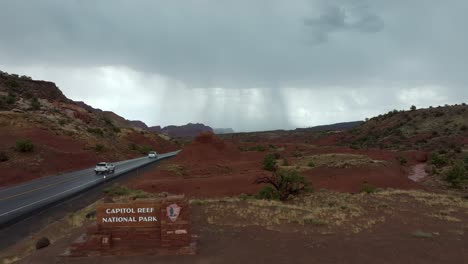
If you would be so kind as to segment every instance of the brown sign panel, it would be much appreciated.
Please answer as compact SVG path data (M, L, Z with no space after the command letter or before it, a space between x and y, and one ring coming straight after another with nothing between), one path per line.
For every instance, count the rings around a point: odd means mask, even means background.
M129 227L160 227L160 203L158 202L139 201L132 203L110 203L98 205L96 211L97 222L101 227L106 228Z

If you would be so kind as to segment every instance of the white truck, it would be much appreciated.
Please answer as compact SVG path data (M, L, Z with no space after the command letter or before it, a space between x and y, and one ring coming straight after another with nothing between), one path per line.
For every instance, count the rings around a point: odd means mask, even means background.
M157 158L157 154L158 155L156 151L150 151L148 154L148 158Z
M101 174L114 173L115 171L115 165L111 163L105 162L99 162L96 166L94 170L96 174Z

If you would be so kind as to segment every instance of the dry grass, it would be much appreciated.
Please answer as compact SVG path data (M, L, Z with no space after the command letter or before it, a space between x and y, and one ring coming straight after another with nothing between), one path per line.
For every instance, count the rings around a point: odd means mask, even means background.
M346 168L357 167L370 166L377 166L381 165L386 162L378 160L373 160L367 156L363 155L352 154L338 153L330 153L328 154L323 154L307 156L299 158L297 162L286 167L295 168L299 170L304 170L309 169L312 167L325 167Z
M213 199L201 200L192 200L191 204L202 205L207 215L207 223L218 225L239 226L249 226L253 225L262 226L274 230L280 229L282 224L296 224L300 230L303 226L323 227L329 228L340 226L346 223L351 224L355 218L363 215L364 211L358 201L363 197L360 195L354 195L339 193L335 193L321 192L299 197L287 203L283 203L278 201L256 200L243 200L236 198Z
M178 164L174 164L170 163L172 164L168 164L163 168L166 170L174 173L180 176L182 176L186 174L186 170L184 166Z
M447 194L441 194L428 192L415 190L385 190L375 194L380 197L385 197L391 199L397 197L401 198L408 200L414 200L428 206L439 206L457 208L461 208L468 209L468 200L462 198L458 196Z
M197 200L192 200L190 204L202 206L208 223L221 226L260 226L273 230L283 230L286 224L289 231L307 232L310 228L317 230L321 233L342 230L346 232L357 233L385 222L387 218L399 212L415 206L422 209L420 216L435 218L452 222L463 222L456 214L464 213L462 209L468 206L467 202L459 197L448 195L429 193L422 191L385 190L370 194L351 194L323 191L299 197L285 203L274 201L232 198Z

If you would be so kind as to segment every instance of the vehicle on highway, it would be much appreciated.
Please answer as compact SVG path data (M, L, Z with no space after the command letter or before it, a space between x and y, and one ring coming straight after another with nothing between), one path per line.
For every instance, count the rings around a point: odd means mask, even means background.
M94 170L96 174L101 174L114 173L115 171L115 165L111 163L105 162L99 162L96 166Z
M148 158L157 158L157 154L158 155L156 151L150 151L148 154Z

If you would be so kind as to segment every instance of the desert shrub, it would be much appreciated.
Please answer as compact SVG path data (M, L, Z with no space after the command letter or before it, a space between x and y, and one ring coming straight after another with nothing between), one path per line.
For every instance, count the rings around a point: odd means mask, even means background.
M364 183L362 186L360 191L369 194L376 192L376 188L368 183Z
M7 86L11 88L18 88L20 86L19 83L15 80L11 79L7 81Z
M452 186L453 187L461 187L468 179L467 171L465 167L465 163L458 162L453 166L452 166L450 170L447 172L446 179Z
M410 109L411 111L415 111L416 110L416 106L412 105Z
M136 151L138 148L138 146L134 143L130 143L129 145L129 149L132 150Z
M138 146L138 149L139 153L143 154L141 155L145 155L147 154L154 149L150 146L148 145L144 145L142 146Z
M31 140L27 139L23 139L25 140L20 140L16 141L15 151L16 150L20 152L32 152L34 149L34 145Z
M32 99L33 98L33 94L29 91L27 91L22 95L27 99Z
M39 110L41 108L41 104L36 97L33 97L31 101L31 108L34 110Z
M441 149L437 152L441 155L447 154L448 151L445 149Z
M121 129L117 127L114 126L112 129L112 131L116 133L120 133L121 131Z
M143 198L148 198L149 194L141 190L137 190L131 189L125 186L117 184L115 184L111 186L104 189L104 193L109 196L129 196L134 199Z
M276 169L276 162L275 158L273 154L266 154L263 161L263 169L267 170L268 171L275 171Z
M94 151L100 152L104 150L105 148L105 146L101 144L96 144L94 149L96 150Z
M407 163L407 159L405 157L401 156L397 156L396 158L397 160L400 164L401 165L406 165Z
M303 155L300 151L296 151L292 154L293 156L294 157L302 157Z
M103 130L99 128L88 128L87 131L89 133L95 134L101 136L105 135L104 134Z
M16 97L15 95L11 94L9 94L6 98L5 102L8 104L10 104L10 105L15 103L17 98Z
M266 151L267 148L263 145L258 145L254 146L248 149L251 151L257 151L262 152Z
M281 157L280 153L276 152L274 153L273 154L275 158L275 159L279 159Z
M110 118L106 117L103 117L103 121L107 124L106 125L110 126L114 126L113 122Z
M351 150L352 149L360 149L360 145L358 143L354 142L350 145Z
M68 121L64 119L60 119L59 121L58 119L58 124L62 126L66 124L67 122Z
M285 158L284 160L283 158L282 166L289 166L289 161Z
M5 152L0 152L0 162L4 162L9 160L9 158Z
M447 159L443 156L436 153L432 153L429 160L431 164L432 164L439 168L444 166L448 164L448 163Z
M280 200L280 195L278 191L272 186L271 185L267 185L263 187L255 196L256 199L269 200Z
M462 125L460 128L461 131L466 131L468 128L468 126L466 125Z
M313 161L309 161L308 163L308 167L315 167L315 163Z
M298 171L294 170L280 170L275 172L270 176L264 177L260 177L256 179L256 183L264 183L269 184L261 190L263 196L277 197L276 192L279 196L279 200L283 201L287 200L291 196L297 195L303 192L308 192L312 190L311 186L308 183L303 176L299 175ZM261 195L259 193L257 197Z

